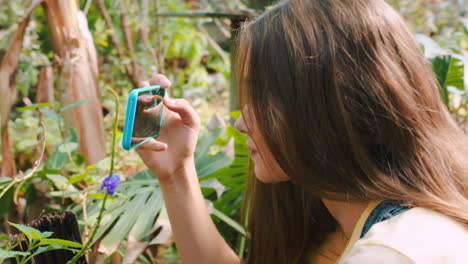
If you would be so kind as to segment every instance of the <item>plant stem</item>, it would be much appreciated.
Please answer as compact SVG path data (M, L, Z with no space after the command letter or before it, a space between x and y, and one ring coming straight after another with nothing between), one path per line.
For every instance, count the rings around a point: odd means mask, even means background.
M76 262L79 258L85 254L86 254L87 249L90 247L99 228L105 208L106 202L109 195L108 192L109 192L106 188L106 193L103 200L102 206L98 215L97 220L96 226L95 226L91 235L86 244L72 259L73 260L68 261L67 264L72 264Z
M23 257L20 263L20 264L27 263L27 261L29 261L32 257L32 250L36 247L36 243L37 245L39 241L35 240L31 240L33 241L30 241L30 243L26 252L31 254L24 256Z
M109 195L109 190L106 189L106 193L103 200L102 206L98 215L96 225L93 229L93 231L85 246L71 259L73 260L68 261L67 264L72 264L76 262L81 256L83 256L90 247L99 228L105 208L106 202ZM118 126L118 115L120 107L120 104L118 96L114 90L108 87L105 88L114 96L116 106L115 111L115 115L113 127L112 143L111 156L111 163L109 175L110 176L113 174L114 168L115 148L116 142L116 137Z
M105 88L114 96L115 106L115 115L113 127L112 150L111 148L111 163L109 176L113 175L114 167L115 152L116 138L118 126L118 116L120 109L120 105L119 98L116 92L112 89L108 87Z

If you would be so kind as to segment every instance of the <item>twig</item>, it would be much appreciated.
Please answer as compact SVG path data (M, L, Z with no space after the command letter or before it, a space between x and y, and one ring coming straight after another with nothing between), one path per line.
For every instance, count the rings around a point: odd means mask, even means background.
M92 0L87 0L85 7L83 11L85 15L86 16L89 10Z
M125 54L124 50L122 46L118 40L115 32L113 23L111 18L105 6L104 0L98 0L95 4L102 17L103 17L106 24L110 31L110 35L112 42L117 50L118 54L120 58L124 58ZM124 64L124 71L128 78L133 81L132 78L132 70L131 65L127 64Z
M155 48L154 48L150 45L149 38L148 36L150 32L149 27L149 9L150 11L149 4L149 0L143 0L141 1L142 7L141 5L142 15L142 25L139 31L139 34L141 38L144 47L150 52L152 56L154 61L154 65L156 69L157 73L160 67L158 56Z
M136 57L135 54L135 47L131 29L130 28L129 23L129 19L127 15L128 14L123 13L120 17L121 21L121 25L127 50L130 56L132 66L131 79L134 85L137 86L142 79L143 79L141 75L142 73Z
M166 47L163 54L162 43L162 32L161 21L160 17L156 16L155 20L156 28L156 37L155 35L156 43L156 54L158 62L159 67L158 71L162 74L165 74L164 63L164 53L165 55L169 46L168 44ZM154 5L155 3L155 9L156 13L159 13L160 9L160 0L155 0Z
M17 175L13 181L6 187L4 188L0 194L0 199L5 195L8 190L16 184L22 182L23 182L31 178L40 166L43 159L46 145L45 140L45 129L41 119L39 119L39 125L41 126L43 135L42 138L42 148L41 153L39 159L34 162L34 166L32 169L26 176L19 178L22 175ZM18 193L19 188L15 191L14 196L14 202L17 206L18 203L17 199Z
M224 63L228 65L229 65L229 59L227 54L218 44L209 34L205 28L203 28L203 26L198 23L197 22L196 28L204 34L208 41L208 42L213 48L221 57L222 58Z

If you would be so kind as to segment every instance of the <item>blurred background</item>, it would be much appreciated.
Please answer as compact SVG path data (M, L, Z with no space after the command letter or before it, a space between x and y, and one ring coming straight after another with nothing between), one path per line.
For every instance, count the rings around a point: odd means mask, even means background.
M84 243L89 239L104 199L99 185L109 173L111 162L110 153L114 146L116 150L114 173L123 179L115 196L108 201L103 220L92 243L93 250L88 256L89 263L180 263L155 175L148 171L134 151L125 151L120 146L127 96L140 80L146 80L157 73L164 73L173 83L170 93L172 97L183 97L190 101L201 117L203 125L196 153L196 166L205 197L217 226L230 245L242 256L245 244L245 232L241 225L241 204L249 161L244 136L231 127L232 121L238 117L237 90L233 73L236 50L236 32L242 22L256 17L271 6L272 1L265 0L0 0L0 118L1 122L0 235L15 233L9 222L27 224L46 214L68 210L76 213ZM468 132L468 0L394 0L389 1L403 16L437 75L442 99L463 131ZM115 118L118 118L116 144L112 139ZM0 242L0 247L7 247L7 242Z

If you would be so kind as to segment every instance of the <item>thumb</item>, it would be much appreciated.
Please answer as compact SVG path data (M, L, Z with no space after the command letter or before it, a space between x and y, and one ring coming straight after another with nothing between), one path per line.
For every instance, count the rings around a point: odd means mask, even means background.
M198 128L200 125L200 119L198 115L193 108L189 103L189 102L184 99L173 99L168 97L164 97L164 105L169 109L174 112L178 113L181 118L183 123L192 128Z

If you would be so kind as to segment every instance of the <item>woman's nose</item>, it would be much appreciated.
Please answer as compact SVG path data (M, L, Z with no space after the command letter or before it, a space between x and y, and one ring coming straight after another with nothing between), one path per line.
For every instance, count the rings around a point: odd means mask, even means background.
M237 130L242 133L247 134L248 131L247 130L243 116L244 115L240 115L240 116L236 121L234 125Z

